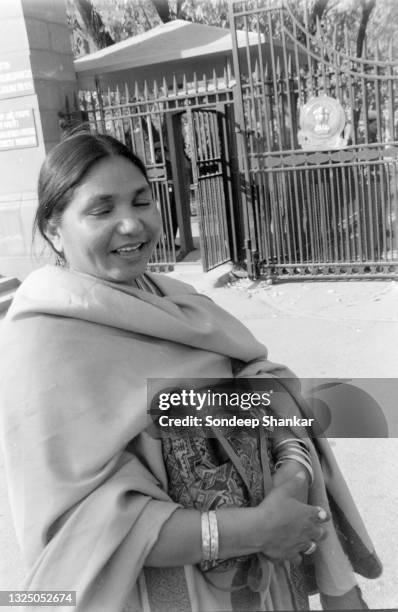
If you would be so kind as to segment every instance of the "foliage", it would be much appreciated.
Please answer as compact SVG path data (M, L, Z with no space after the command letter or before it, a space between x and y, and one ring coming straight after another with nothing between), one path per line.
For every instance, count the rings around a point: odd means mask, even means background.
M93 4L100 13L115 43L135 35L140 34L162 23L158 13L155 8L151 0L93 0Z
M67 0L66 6L67 8L67 21L71 33L72 45L72 50L74 58L80 57L96 50L95 44L85 26L80 14L71 0Z
M387 59L392 51L392 57L398 60L398 42L396 34L398 26L398 0L330 0L326 2L322 0L290 0L296 12L299 17L304 15L306 5L308 9L311 32L316 33L315 15L318 14L323 35L337 49L348 51L347 42L352 53L360 57L366 48L367 57L372 57L377 47L383 59ZM316 8L322 5L322 11ZM361 32L361 23L364 27Z
M162 23L175 19L183 19L189 21L222 27L228 26L228 0L172 0L168 3L164 0L67 0L68 19L73 38L73 50L75 58L93 52L106 45L97 44L98 34L82 13L80 3L83 2L91 4L92 15L94 15L100 32L109 34L108 45L125 39L142 33Z
M176 18L221 27L229 27L229 0L155 0L67 0L68 6L69 22L73 32L73 44L75 58L79 56L146 31L162 23ZM317 17L322 29L322 33L334 47L346 49L347 38L353 51L358 55L362 54L365 31L370 50L379 47L383 58L392 50L393 57L398 58L398 37L394 36L398 26L398 0L290 0L290 5L301 21L305 20L306 10L309 31L314 34L317 30ZM93 19L90 25L82 13L81 4L91 5ZM252 30L266 29L266 24L256 17L248 24ZM266 0L271 4L280 5L281 0ZM238 20L237 27L244 25ZM99 29L99 34L93 26Z
M191 21L219 27L229 27L229 15L228 0L202 0L198 2L198 0L184 0L182 7L182 18Z

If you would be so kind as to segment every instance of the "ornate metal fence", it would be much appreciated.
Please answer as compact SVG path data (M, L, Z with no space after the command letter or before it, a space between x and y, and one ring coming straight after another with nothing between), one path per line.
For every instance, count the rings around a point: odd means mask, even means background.
M238 86L235 112L239 126L239 146L242 162L244 205L247 234L247 256L249 271L254 275L259 272L271 278L365 276L396 276L398 267L397 175L398 170L398 64L392 57L382 62L377 51L370 57L357 58L350 54L347 33L342 48L327 43L319 24L317 34L310 34L308 26L300 22L287 2L281 1L279 8L265 0L231 0L230 21L233 33L234 69ZM248 32L257 32L258 44L254 51L248 47L244 56L238 54L236 34L238 28Z

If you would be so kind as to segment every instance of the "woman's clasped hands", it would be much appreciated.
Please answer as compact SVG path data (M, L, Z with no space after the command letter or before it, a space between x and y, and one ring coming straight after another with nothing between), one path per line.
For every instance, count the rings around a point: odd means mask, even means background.
M305 475L299 470L296 475L279 485L274 487L262 502L254 509L257 516L256 524L260 526L258 533L260 540L261 552L271 560L286 560L296 563L301 563L303 554L312 554L316 549L318 543L327 537L326 524L330 519L330 515L322 508L304 503L296 498L298 490L305 486Z

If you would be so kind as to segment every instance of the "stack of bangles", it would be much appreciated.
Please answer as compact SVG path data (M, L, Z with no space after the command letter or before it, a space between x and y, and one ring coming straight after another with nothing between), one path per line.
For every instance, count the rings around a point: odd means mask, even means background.
M275 469L277 469L286 461L292 460L298 462L306 469L310 479L310 485L312 485L314 477L310 452L308 446L304 441L294 438L287 438L276 442L273 446L273 450L275 459Z
M216 561L219 557L219 539L217 519L215 510L201 513L202 552L203 561Z

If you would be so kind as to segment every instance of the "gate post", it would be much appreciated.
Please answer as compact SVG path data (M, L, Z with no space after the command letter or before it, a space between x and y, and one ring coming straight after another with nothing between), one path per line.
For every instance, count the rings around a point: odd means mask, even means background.
M180 233L181 251L180 257L194 250L194 246L192 236L190 216L190 203L187 197L187 190L182 170L184 167L183 155L184 155L181 145L182 141L181 130L181 110L176 113L166 115L166 121L168 140L170 159L173 182L177 220Z
M236 82L236 86L234 90L234 103L236 110L236 118L237 124L235 128L237 142L238 160L243 211L243 216L245 241L245 249L247 261L247 271L250 278L256 278L258 275L258 255L257 240L254 216L253 211L253 198L245 133L245 124L244 109L240 68L238 46L233 6L235 0L230 0L229 7L229 16L232 39L232 46L234 73Z

